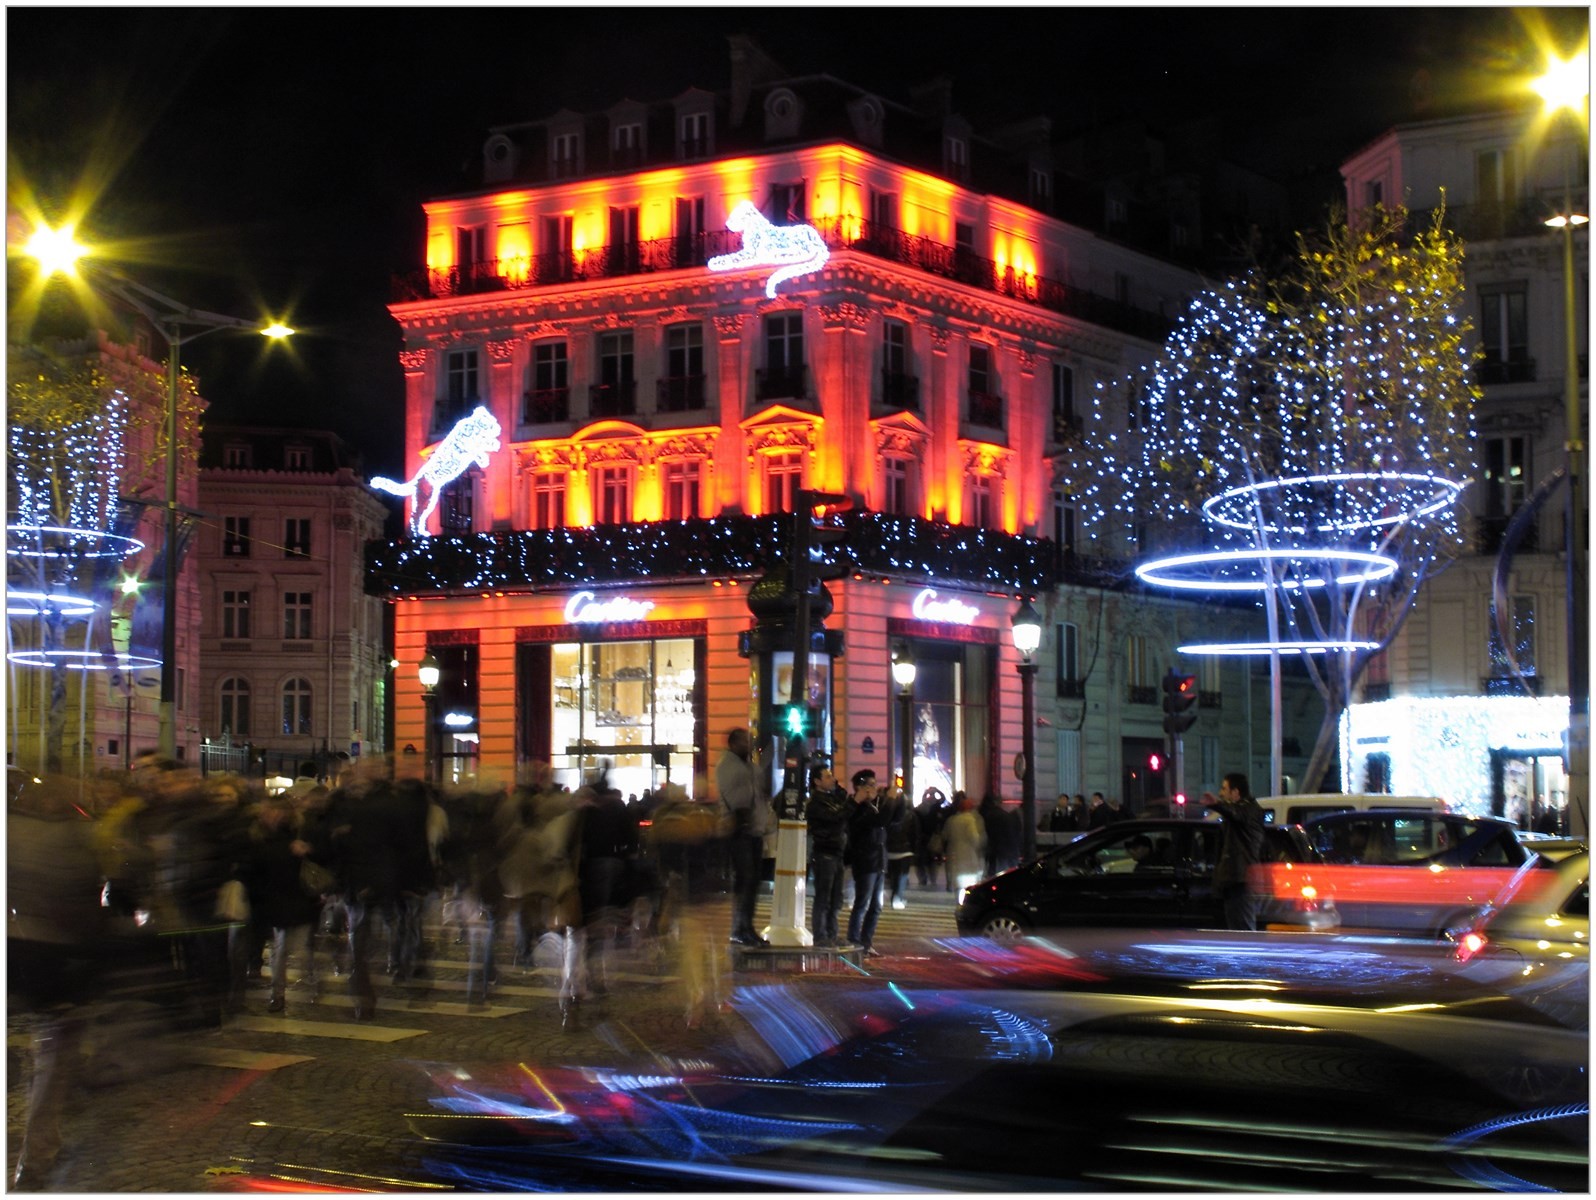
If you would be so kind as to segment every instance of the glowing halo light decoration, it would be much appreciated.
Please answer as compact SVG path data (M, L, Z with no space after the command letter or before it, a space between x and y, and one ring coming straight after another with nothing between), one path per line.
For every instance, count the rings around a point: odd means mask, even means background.
M98 650L36 649L8 652L8 660L25 666L46 667L61 666L67 669L91 671L115 669L127 671L156 668L162 664L159 658L120 652L109 657Z
M1295 652L1308 653L1347 652L1378 649L1379 644L1373 641L1328 639L1295 641L1206 643L1181 645L1176 648L1178 653L1186 654L1225 655L1246 655Z
M1135 567L1135 575L1147 584L1178 589L1213 591L1264 591L1276 587L1288 591L1325 586L1325 579L1284 580L1277 583L1262 565L1268 562L1316 562L1338 564L1350 569L1333 580L1337 585L1373 582L1393 576L1398 568L1397 560L1377 553L1347 549L1299 547L1289 548L1199 552L1160 559ZM1226 566L1244 564L1257 568L1247 578L1225 579L1217 576ZM1179 572L1184 568L1206 568L1217 568L1203 574Z
M1346 472L1299 476L1241 485L1211 497L1202 504L1203 517L1230 528L1276 533L1351 532L1416 520L1447 509L1459 496L1465 484L1428 473L1398 472ZM1266 518L1264 500L1273 499L1276 508L1284 507L1292 499L1307 512L1359 503L1351 499L1348 489L1363 486L1373 494L1364 503L1367 513L1332 518L1316 524L1285 524L1282 517ZM1421 486L1429 490L1428 498L1407 495ZM1335 501L1327 505L1326 496Z
M775 226L750 202L745 200L735 205L727 219L726 228L742 234L742 245L736 252L710 257L705 265L712 271L729 271L758 266L771 266L777 268L767 279L765 291L768 298L775 299L777 282L819 270L829 259L829 249L819 232L812 225Z
M49 558L112 558L123 559L144 549L145 543L137 539L92 528L17 524L6 526L8 535L7 554L16 557ZM44 534L64 535L76 541L80 540L94 547L78 553L62 546L44 546ZM37 543L36 548L18 544L19 535L31 538Z
M63 593L51 593L35 591L23 591L8 589L6 593L6 612L8 616L44 616L53 612L63 617L80 617L92 615L99 606L95 601L87 597Z

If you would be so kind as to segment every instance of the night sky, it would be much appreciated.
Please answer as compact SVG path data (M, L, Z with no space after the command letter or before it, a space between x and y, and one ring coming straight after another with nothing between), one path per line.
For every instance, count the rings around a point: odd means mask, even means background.
M81 225L83 240L115 241L136 278L195 307L244 316L287 313L301 333L286 356L219 334L184 348L216 419L332 428L365 454L368 472L402 473L402 393L398 326L386 312L391 275L422 265L422 199L462 189L490 126L633 100L662 100L694 85L717 90L728 82L727 33L747 32L792 73L828 73L903 102L910 86L947 74L955 108L981 126L1046 113L1058 134L1132 114L1174 134L1188 117L1215 117L1233 140L1230 156L1289 183L1310 201L1301 223L1338 194L1337 162L1392 124L1481 106L1537 67L1536 29L1566 53L1582 41L1589 9L836 8L760 9L586 8L143 9L9 8L6 12L10 211L66 212L73 196L93 198Z

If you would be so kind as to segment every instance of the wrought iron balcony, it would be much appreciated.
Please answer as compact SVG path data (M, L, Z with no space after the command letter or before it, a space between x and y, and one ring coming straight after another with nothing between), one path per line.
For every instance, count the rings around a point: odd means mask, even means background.
M1071 442L1078 438L1081 432L1080 422L1072 415L1054 413L1052 423L1052 442L1056 444Z
M1085 699L1085 681L1081 679L1059 678L1057 682L1057 697L1064 699Z
M881 401L886 407L919 412L919 377L902 372L882 369Z
M523 396L521 422L526 425L560 423L570 421L570 387L561 387L528 391Z
M968 423L992 429L1000 430L1004 429L1004 406L1002 397L989 393L971 390L968 394Z
M1014 272L976 254L874 222L838 217L811 221L831 250L860 252L1153 341L1161 341L1173 325L1170 318L1042 276ZM488 291L509 290L614 276L607 247L576 254L568 251L433 270L423 270L394 278L393 299L400 303ZM724 229L636 243L625 260L639 273L700 266L710 257L740 249L742 235Z
M1474 551L1479 554L1495 554L1500 551L1507 528L1512 518L1507 516L1482 516L1475 518L1475 534ZM1519 552L1535 553L1540 550L1539 525L1531 524L1524 532L1517 548Z
M626 379L612 383L591 385L589 389L589 416L593 419L612 418L636 415L636 384L634 379Z
M801 366L777 369L765 368L755 369L755 400L761 403L774 400L789 399L804 399L808 397L807 366Z
M656 408L658 412L671 413L701 410L705 407L706 387L706 376L702 374L660 378L657 383Z
M1222 707L1222 693L1218 691L1211 691L1199 690L1198 697L1198 709L1218 709Z
M1486 385L1532 382L1537 379L1536 360L1522 352L1515 351L1504 357L1499 355L1482 358L1477 365L1476 371L1479 382Z

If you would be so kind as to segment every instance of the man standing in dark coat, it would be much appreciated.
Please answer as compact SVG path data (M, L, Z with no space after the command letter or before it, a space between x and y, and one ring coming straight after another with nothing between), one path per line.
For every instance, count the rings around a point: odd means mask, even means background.
M1264 813L1251 794L1249 782L1245 774L1231 773L1223 776L1218 797L1206 792L1201 797L1201 804L1215 809L1224 822L1224 840L1215 868L1213 882L1223 901L1228 929L1256 930L1261 897L1250 889L1248 879L1249 869L1260 862L1264 832Z
M838 939L838 919L844 891L843 863L850 807L847 793L840 787L830 765L813 765L810 773L811 785L807 814L807 828L814 887L811 923L814 944L819 947L835 947Z
M881 909L881 892L886 863L886 825L892 813L881 802L874 772L865 768L855 773L852 780L854 786L853 807L849 817L848 839L855 893L848 926L848 942L862 947L871 957L880 953L873 948L873 937Z

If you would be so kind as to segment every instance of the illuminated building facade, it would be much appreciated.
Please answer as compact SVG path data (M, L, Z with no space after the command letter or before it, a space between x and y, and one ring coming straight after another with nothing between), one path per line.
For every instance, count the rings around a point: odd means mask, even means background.
M426 269L406 281L391 310L404 331L406 478L420 478L457 423L482 405L499 425L498 446L444 487L426 536L371 549L367 587L395 602L396 744L424 744L424 706L414 667L430 650L444 669L437 704L445 779L511 775L527 761L550 760L565 783L604 760L625 792L708 773L730 728L754 719L749 661L738 654L751 584L785 557L797 490L845 493L854 503L826 627L845 634L845 655L811 673L811 697L833 716L827 739L844 770L896 767L891 647L904 645L915 662L915 785L1014 795L1021 687L1008 627L1020 594L1033 595L1046 620L1037 690L1048 736L1036 738L1038 795L1068 778L1088 790L1114 790L1128 764L1120 718L1160 740L1157 683L1192 605L1123 594L1124 563L1077 555L1071 491L1078 414L1098 380L1120 379L1151 355L1198 280L1191 271L1052 216L1056 178L1045 119L980 137L934 87L901 105L823 76L788 80L752 43L734 38L732 88L495 129L485 143L482 188L426 203ZM711 261L752 249L744 204L758 212L758 226L825 249L824 261L772 284L781 248L761 264L715 271ZM1091 746L1065 724L1090 682L1115 698L1093 705ZM1068 656L1051 642L1078 632ZM1249 685L1237 666L1232 695Z
M206 768L295 776L297 763L341 752L358 756L385 751L387 662L383 603L363 588L363 546L382 535L388 510L366 485L342 441L329 432L209 424L204 433L199 480L200 508L207 516L192 541L201 598L197 635L201 650L197 706Z
M1417 607L1386 653L1371 663L1362 698L1344 725L1343 758L1348 788L1441 795L1473 809L1528 820L1537 802L1562 813L1568 792L1562 752L1568 720L1568 622L1564 492L1544 487L1564 462L1566 355L1561 236L1543 222L1564 207L1565 180L1571 170L1575 212L1589 212L1585 153L1565 121L1541 128L1532 109L1397 125L1342 165L1349 209L1402 201L1422 220L1444 197L1447 223L1467 241L1465 268L1483 397L1478 411L1479 473L1463 494L1471 551L1427 584ZM1583 226L1575 235L1577 313L1572 328L1588 335L1588 239ZM1492 583L1504 545L1516 541L1507 565L1505 599L1513 611L1496 621ZM1588 411L1588 341L1577 347L1581 412ZM1528 525L1516 539L1509 530L1521 513Z

